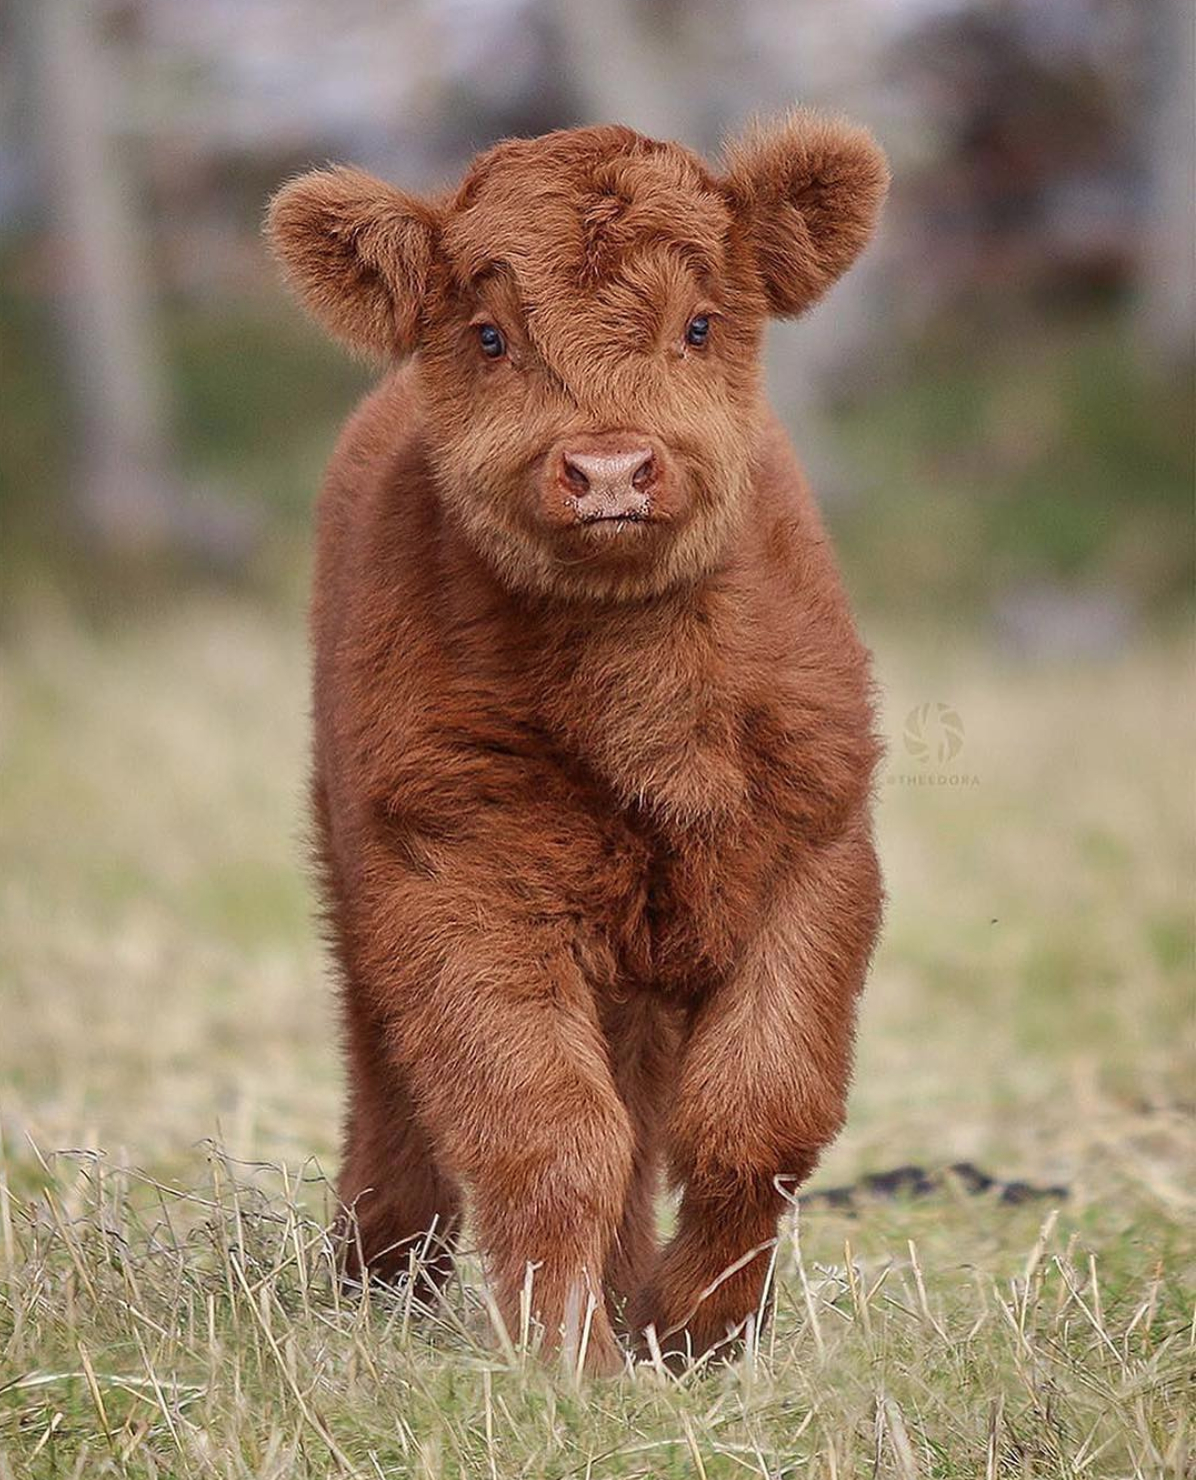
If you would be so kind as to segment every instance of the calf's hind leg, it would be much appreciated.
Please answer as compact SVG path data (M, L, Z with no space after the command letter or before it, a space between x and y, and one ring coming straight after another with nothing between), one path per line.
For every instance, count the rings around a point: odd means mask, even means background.
M417 1275L416 1293L425 1299L448 1277L461 1216L461 1194L455 1182L438 1164L430 1141L416 1117L415 1107L402 1072L384 1045L383 1028L356 1000L347 1001L347 1045L349 1052L350 1096L338 1193L344 1210L339 1225L344 1240L343 1267L347 1277L397 1280L414 1268Z
M678 1013L648 992L635 992L603 1005L602 1020L615 1085L629 1115L635 1142L634 1164L622 1215L606 1264L604 1282L615 1315L625 1327L626 1310L646 1280L658 1250L656 1204L659 1191L664 1121L668 1106L663 1087L669 1083L679 1048Z

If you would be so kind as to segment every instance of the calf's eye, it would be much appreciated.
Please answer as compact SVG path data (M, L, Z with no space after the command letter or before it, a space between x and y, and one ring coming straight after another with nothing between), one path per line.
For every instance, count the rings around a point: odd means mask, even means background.
M479 343L483 353L487 358L494 359L500 358L507 352L504 337L497 327L491 324L484 324L478 327L478 335Z
M710 331L710 319L704 315L699 315L692 319L687 326L685 337L687 345L697 348L705 347Z

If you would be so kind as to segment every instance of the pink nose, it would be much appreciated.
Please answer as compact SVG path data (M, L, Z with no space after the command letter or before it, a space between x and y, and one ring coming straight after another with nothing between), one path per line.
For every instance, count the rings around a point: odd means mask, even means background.
M633 447L609 447L594 451L566 450L562 455L562 480L579 517L586 521L604 518L638 518L647 515L651 491L656 481L656 464L651 448L641 445Z

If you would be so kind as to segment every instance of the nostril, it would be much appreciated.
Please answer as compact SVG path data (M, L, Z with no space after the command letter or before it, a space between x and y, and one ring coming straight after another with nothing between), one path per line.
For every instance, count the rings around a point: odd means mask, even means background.
M649 456L642 462L633 475L631 482L634 489L641 492L647 489L655 480L655 462L653 457Z
M586 473L575 463L566 456L563 460L563 471L566 480L577 493L584 493L589 491L590 483Z
M660 467L651 446L626 446L598 440L595 446L571 447L560 450L557 463L557 486L563 490L570 501L585 499L604 508L616 509L622 503L637 507L643 503L660 480Z

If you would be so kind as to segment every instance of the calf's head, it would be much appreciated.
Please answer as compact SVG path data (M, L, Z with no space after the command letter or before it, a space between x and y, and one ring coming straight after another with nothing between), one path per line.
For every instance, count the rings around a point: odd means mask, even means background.
M714 568L737 521L748 517L751 459L760 406L760 345L766 317L798 315L852 263L871 233L888 178L882 154L863 130L799 111L732 144L720 171L677 144L655 142L619 126L594 127L501 143L476 159L458 190L439 198L416 198L350 168L309 173L287 185L271 204L268 230L287 277L315 318L353 349L393 360L415 355L422 420L440 496L475 547L510 586L575 597L642 597Z

